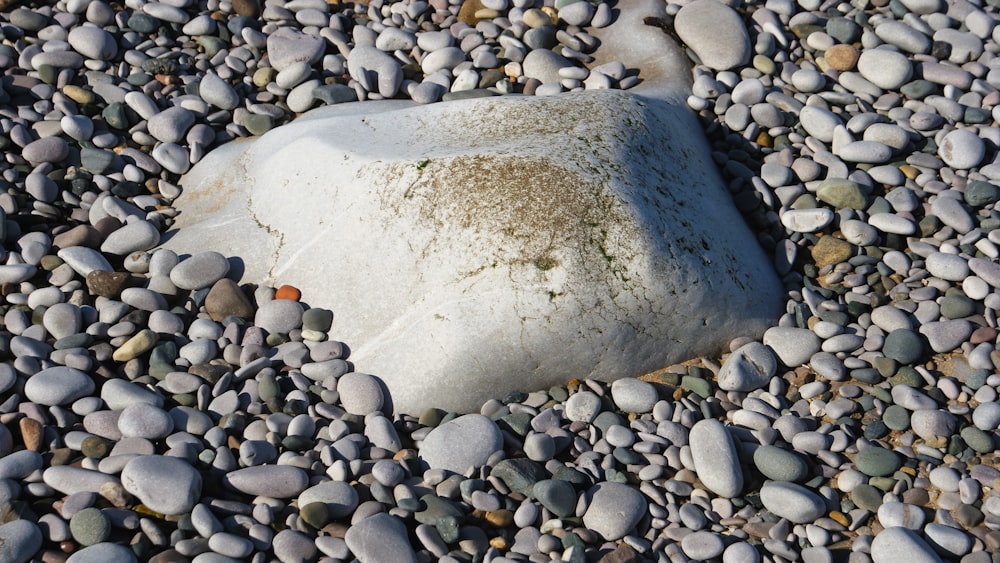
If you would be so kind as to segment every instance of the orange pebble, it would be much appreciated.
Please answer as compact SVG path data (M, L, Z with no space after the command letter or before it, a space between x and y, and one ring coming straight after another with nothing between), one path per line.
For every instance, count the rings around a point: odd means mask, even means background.
M299 300L301 296L300 290L293 286L289 285L283 285L276 289L275 299L280 299Z

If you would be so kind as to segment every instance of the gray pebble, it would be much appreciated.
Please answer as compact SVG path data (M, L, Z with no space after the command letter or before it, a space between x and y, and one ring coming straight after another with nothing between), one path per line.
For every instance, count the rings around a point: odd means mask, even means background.
M777 359L771 349L759 342L751 342L738 349L726 359L719 372L718 379L718 384L721 389L728 391L740 391L747 392L766 386L777 371Z
M155 455L144 455L131 460L125 465L121 475L122 486L152 510L169 515L179 515L189 513L201 497L202 481L200 473L187 462L179 458Z
M382 387L376 377L366 374L353 372L342 375L337 381L337 388L343 408L350 413L364 416L381 410L384 402Z
M874 563L888 563L903 560L913 563L940 563L941 559L927 543L914 531L901 527L889 527L877 534L871 544L871 556Z
M171 269L169 276L171 281L177 288L187 290L197 290L210 287L227 275L230 266L227 258L218 252L210 251L204 251L193 255L181 261Z
M422 442L419 452L421 458L433 469L444 469L458 473L464 473L469 467L480 468L497 451L501 450L503 445L502 436L498 427L491 419L479 414L467 414L447 422L432 430Z
M733 439L722 423L713 419L699 420L690 430L689 439L691 454L697 475L706 488L722 497L731 498L739 494L743 487L744 481L739 459Z
M603 482L591 488L588 492L590 502L583 516L583 523L587 528L596 532L606 540L611 541L621 539L632 531L647 511L647 502L644 496L637 490L625 484L610 482Z
M292 498L301 493L308 485L308 475L300 468L288 465L266 465L245 468L230 472L223 477L223 483L229 487L242 493L254 496L267 496L277 498Z
M616 405L624 412L641 414L650 412L659 399L659 395L656 388L650 383L637 379L626 378L614 381L611 386L611 392L612 398Z
M383 513L378 513L356 522L348 529L344 539L353 554L360 563L374 563L386 561L392 561L402 563L414 563L418 561L417 556L410 544L406 526L398 517Z
M18 519L0 525L0 560L13 563L24 563L32 559L41 546L44 538L37 524L28 520Z

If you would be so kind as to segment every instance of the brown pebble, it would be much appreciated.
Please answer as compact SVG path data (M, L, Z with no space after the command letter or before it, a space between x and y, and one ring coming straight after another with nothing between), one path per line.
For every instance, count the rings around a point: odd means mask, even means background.
M123 225L122 221L112 216L107 216L98 220L93 226L102 237L106 237L113 232L121 228Z
M639 563L642 561L642 557L630 546L626 544L621 544L616 549L611 552L606 554L599 559L597 563Z
M120 295L122 290L130 286L131 277L128 273L122 272L112 272L95 270L88 274L86 280L87 286L90 293L96 295L111 299L117 299Z
M493 526L499 528L504 528L513 525L513 511L505 509L485 513L484 519Z
M81 443L81 451L85 457L96 459L103 459L110 451L110 446L107 441L100 437L96 436L87 436Z
M233 11L238 15L253 18L260 16L260 5L258 0L233 0L231 3Z
M59 248L65 248L73 246L83 246L96 249L102 244L103 238L97 230L97 229L90 225L79 225L64 232L58 234L53 237L53 245Z
M50 549L42 552L39 559L44 563L63 563L68 560L70 554Z
M995 340L998 332L995 328L989 327L980 327L974 331L970 337L970 343L976 345L981 343Z
M854 254L854 246L843 240L829 235L822 237L812 249L811 254L817 269L823 269L825 266L838 264L847 260Z
M42 451L42 443L44 435L44 425L36 420L26 417L20 419L18 423L21 435L22 441L26 449L38 452Z
M849 71L855 67L860 56L857 49L852 46L843 44L838 44L825 51L824 57L827 63L832 69L840 71Z
M484 8L480 0L467 0L462 3L457 16L458 20L468 25L475 27L479 20L476 16L476 12Z
M174 549L168 549L155 555L149 559L149 563L186 563L190 561L190 558L182 555Z
M500 536L489 539L489 544L490 546L500 550L505 550L508 546L506 539Z
M227 317L232 316L248 319L252 319L255 313L253 306L248 297L244 294L235 281L227 278L222 278L214 284L205 299L205 309L214 321L220 322Z

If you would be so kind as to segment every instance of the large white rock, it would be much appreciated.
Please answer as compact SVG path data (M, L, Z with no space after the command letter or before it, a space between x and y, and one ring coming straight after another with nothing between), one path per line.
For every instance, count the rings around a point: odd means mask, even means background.
M586 377L610 380L639 375L697 355L716 352L734 336L759 335L781 311L781 286L722 185L697 121L683 105L659 98L682 99L688 79L661 67L651 69L640 95L618 91L592 91L548 97L495 97L416 106L406 101L367 102L321 108L254 141L229 144L213 151L184 177L177 230L165 246L186 254L209 248L246 260L242 281L297 285L307 303L335 311L332 336L349 344L356 369L379 376L389 386L396 411L415 413L430 405L461 411L477 410L484 400ZM636 17L634 32L663 43L668 38ZM620 49L648 64L650 51ZM677 63L676 52L660 58Z

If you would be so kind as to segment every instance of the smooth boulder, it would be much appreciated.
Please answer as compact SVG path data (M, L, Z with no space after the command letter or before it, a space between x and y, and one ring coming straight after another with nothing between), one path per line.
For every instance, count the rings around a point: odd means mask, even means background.
M781 311L780 284L722 184L693 114L677 103L607 89L545 97L489 97L416 107L405 101L339 105L316 110L251 142L229 144L212 152L184 177L177 231L166 246L184 254L208 247L232 256L247 257L243 280L301 287L304 301L336 312L332 335L351 344L354 365L386 381L397 411L413 413L432 406L461 411L477 409L485 399L562 384L573 378L615 379L638 376L688 358L715 352L735 336L759 335Z

